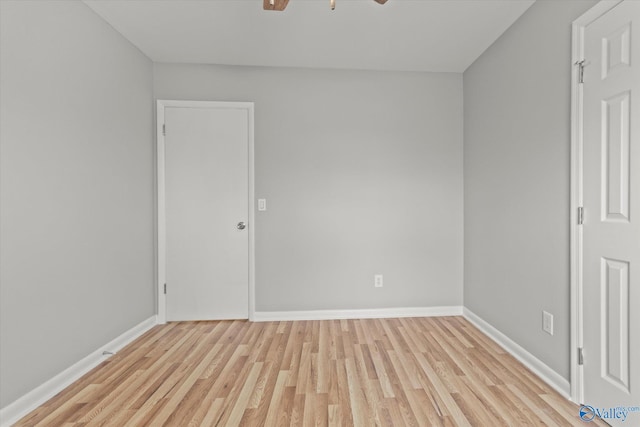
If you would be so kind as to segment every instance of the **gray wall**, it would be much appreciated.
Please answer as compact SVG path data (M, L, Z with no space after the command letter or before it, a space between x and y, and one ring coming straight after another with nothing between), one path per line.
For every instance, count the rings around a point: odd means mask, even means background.
M464 73L464 210L465 250L464 305L565 377L569 379L570 349L569 207L570 203L570 96L571 22L593 5L596 1L538 1ZM542 331L542 309L551 312L555 318L555 336L550 336Z
M456 74L403 73L154 64L154 89L156 98L255 102L256 198L267 198L268 212L257 212L256 245L256 303L258 311L462 305L462 75ZM384 274L384 288L373 288L373 275Z
M80 1L14 2L0 1L0 89L1 95L0 110L0 408L7 405L154 313L153 274L153 212L152 63Z

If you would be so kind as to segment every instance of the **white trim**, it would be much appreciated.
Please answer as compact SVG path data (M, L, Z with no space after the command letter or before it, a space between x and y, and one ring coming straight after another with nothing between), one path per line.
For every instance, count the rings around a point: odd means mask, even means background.
M250 321L254 321L255 305L255 239L256 231L255 208L255 165L254 142L255 135L254 126L254 103L247 103L248 107L249 121L249 136L248 167L249 171L248 206L249 211L248 216L249 225L248 230L249 234L248 269L249 291L248 295L249 299L248 317Z
M41 405L107 359L110 355L103 355L103 351L115 353L139 337L157 324L157 316L155 315L133 327L55 376L0 410L0 427L8 427Z
M570 399L576 403L583 403L584 391L583 369L578 364L577 349L583 346L582 256L583 246L582 228L577 223L577 208L583 205L583 168L582 157L583 143L582 139L583 119L583 98L582 87L578 82L578 71L575 64L584 59L584 31L587 26L621 2L623 0L602 0L572 23L572 53L571 62L572 66L571 83L571 192L570 225L570 291L571 295L570 306L570 332L571 336L570 363Z
M569 381L560 375L551 368L490 324L465 307L463 311L464 317L486 335L492 339L499 345L564 397L569 399L570 393L570 385Z
M354 319L387 318L410 317L460 316L464 313L462 306L440 306L436 307L412 307L390 308L366 309L340 310L318 310L296 311L281 311L255 312L253 320L258 322L267 321L321 320Z
M254 148L254 102L229 102L174 100L157 100L157 126L156 130L157 140L157 204L156 208L157 222L157 301L158 323L162 324L166 323L166 298L164 292L164 285L166 281L166 241L165 166L165 141L163 133L164 117L164 108L169 107L200 108L230 108L247 110L249 120L248 161L248 234L248 281L248 320L254 320L255 306L255 232L256 228L255 215L255 184L254 169L255 165Z
M166 104L161 100L157 100L157 119L156 142L156 154L157 158L156 173L156 195L157 205L156 209L157 226L156 235L157 247L156 251L157 267L157 303L158 323L162 324L166 323L166 300L164 292L164 285L166 282L165 266L166 260L166 230L165 187L165 145L163 131L164 121L164 108Z

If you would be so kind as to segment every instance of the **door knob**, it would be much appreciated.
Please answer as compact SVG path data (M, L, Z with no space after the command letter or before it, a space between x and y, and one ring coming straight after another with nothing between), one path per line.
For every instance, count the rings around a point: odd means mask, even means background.
M237 229L242 230L246 228L246 224L243 222L239 222L237 225Z

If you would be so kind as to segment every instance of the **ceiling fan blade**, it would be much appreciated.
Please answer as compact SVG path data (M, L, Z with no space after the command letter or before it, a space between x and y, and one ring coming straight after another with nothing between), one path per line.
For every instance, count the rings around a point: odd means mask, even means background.
M384 4L385 4L387 0L373 0L375 1L379 4L383 5Z
M263 0L263 8L264 10L268 10L283 11L286 7L289 1L290 0L273 0L273 4L272 5L272 0Z

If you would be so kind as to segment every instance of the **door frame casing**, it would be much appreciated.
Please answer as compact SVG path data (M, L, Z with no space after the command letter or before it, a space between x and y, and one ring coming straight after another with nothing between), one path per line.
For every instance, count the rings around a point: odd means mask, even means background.
M586 27L624 0L601 0L572 23L571 92L571 198L570 221L570 290L571 298L570 331L571 335L570 368L571 400L579 404L584 404L584 373L583 366L578 364L578 348L583 348L583 323L584 319L583 306L583 229L578 223L578 208L583 206L583 88L579 81L579 68L577 64L584 59L584 36Z
M165 121L165 108L172 107L184 108L241 109L247 111L248 121L248 210L247 214L248 220L248 314L250 322L254 320L255 310L255 206L254 174L255 170L254 151L254 102L230 102L175 100L156 100L157 111L156 134L156 245L157 308L158 324L166 324L166 296L164 292L164 286L166 282L166 229L165 166L165 139L163 128Z

